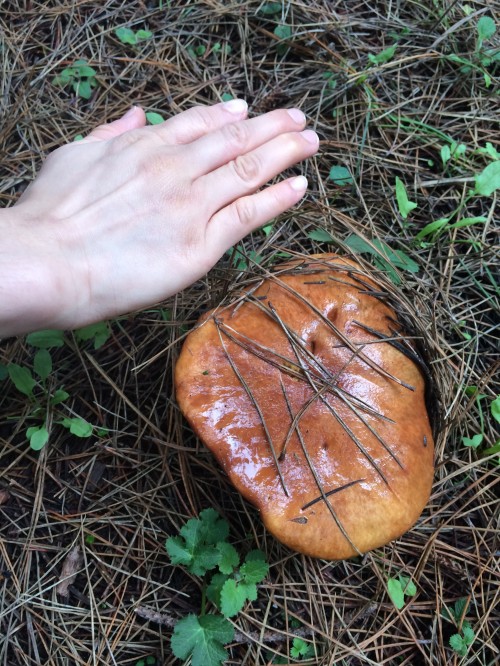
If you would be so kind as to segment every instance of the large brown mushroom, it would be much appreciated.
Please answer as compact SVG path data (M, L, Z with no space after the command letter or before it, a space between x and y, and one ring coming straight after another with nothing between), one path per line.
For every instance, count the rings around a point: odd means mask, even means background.
M433 476L433 438L424 399L424 377L414 343L402 328L395 311L387 303L381 287L354 261L331 255L317 255L280 265L268 278L257 281L229 306L207 312L186 340L176 367L176 394L180 408L199 437L216 457L241 495L258 507L266 527L280 541L299 552L326 559L348 558L382 545L403 534L414 524L428 500Z

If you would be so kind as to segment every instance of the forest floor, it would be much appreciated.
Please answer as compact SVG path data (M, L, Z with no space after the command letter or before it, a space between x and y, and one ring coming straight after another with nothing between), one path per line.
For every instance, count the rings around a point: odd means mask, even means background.
M254 115L279 107L300 107L322 140L318 155L291 171L308 176L309 192L301 204L250 236L199 282L157 307L105 323L86 335L70 331L44 342L22 338L1 341L0 352L0 666L134 666L175 664L169 640L176 620L200 611L200 578L170 561L164 542L204 508L213 508L229 522L231 542L243 553L259 548L270 566L254 600L232 619L237 633L227 646L230 664L264 665L273 663L430 665L453 664L492 666L500 661L500 587L498 503L500 468L498 423L499 267L498 198L500 182L499 79L500 19L489 0L400 2L339 0L242 1L120 0L4 0L0 9L1 88L0 205L13 205L49 151L124 113L133 103L165 118L193 106L243 96ZM173 391L173 370L184 338L200 315L286 255L334 252L355 254L397 287L429 337L429 360L437 393L435 476L431 498L416 526L396 541L352 560L333 562L312 559L288 550L266 532L255 509L241 498L210 453L202 446L181 415ZM401 577L415 586L398 609L388 593L388 583ZM50 431L49 441L39 452L30 447L27 430L43 425ZM20 366L36 378L34 388L24 386L11 367ZM94 69L78 71L78 59ZM48 354L36 355L40 345L48 347Z

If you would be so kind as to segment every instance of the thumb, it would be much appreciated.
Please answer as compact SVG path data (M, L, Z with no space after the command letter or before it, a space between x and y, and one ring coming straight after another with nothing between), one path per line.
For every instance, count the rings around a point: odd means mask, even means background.
M139 128L145 126L146 122L146 118L143 109L137 106L133 106L120 118L107 124L103 124L94 129L89 135L82 140L82 142L104 141L112 139L130 130Z

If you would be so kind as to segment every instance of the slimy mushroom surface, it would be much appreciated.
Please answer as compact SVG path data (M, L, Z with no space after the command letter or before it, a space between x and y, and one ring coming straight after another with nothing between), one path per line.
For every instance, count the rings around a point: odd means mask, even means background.
M324 559L341 559L363 553L399 537L415 523L428 500L433 476L433 438L425 403L425 382L415 345L384 298L382 288L354 261L332 255L314 255L278 266L268 278L258 280L229 306L206 313L185 341L175 372L177 402L191 426L217 459L238 491L258 508L268 531L293 550Z

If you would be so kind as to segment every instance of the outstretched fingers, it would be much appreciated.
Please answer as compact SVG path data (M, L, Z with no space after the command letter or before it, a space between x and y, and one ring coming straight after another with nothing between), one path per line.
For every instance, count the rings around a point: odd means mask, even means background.
M218 259L226 250L239 241L250 232L260 227L298 202L305 194L307 187L307 179L303 176L296 176L268 187L256 193L239 198L221 210L212 217L208 224L206 232L206 250L209 256Z
M210 214L213 214L239 198L251 194L286 169L316 153L319 145L319 138L313 130L305 130L301 132L294 132L281 134L255 149L245 154L240 155L226 164L198 179L195 184L202 197L211 207Z

